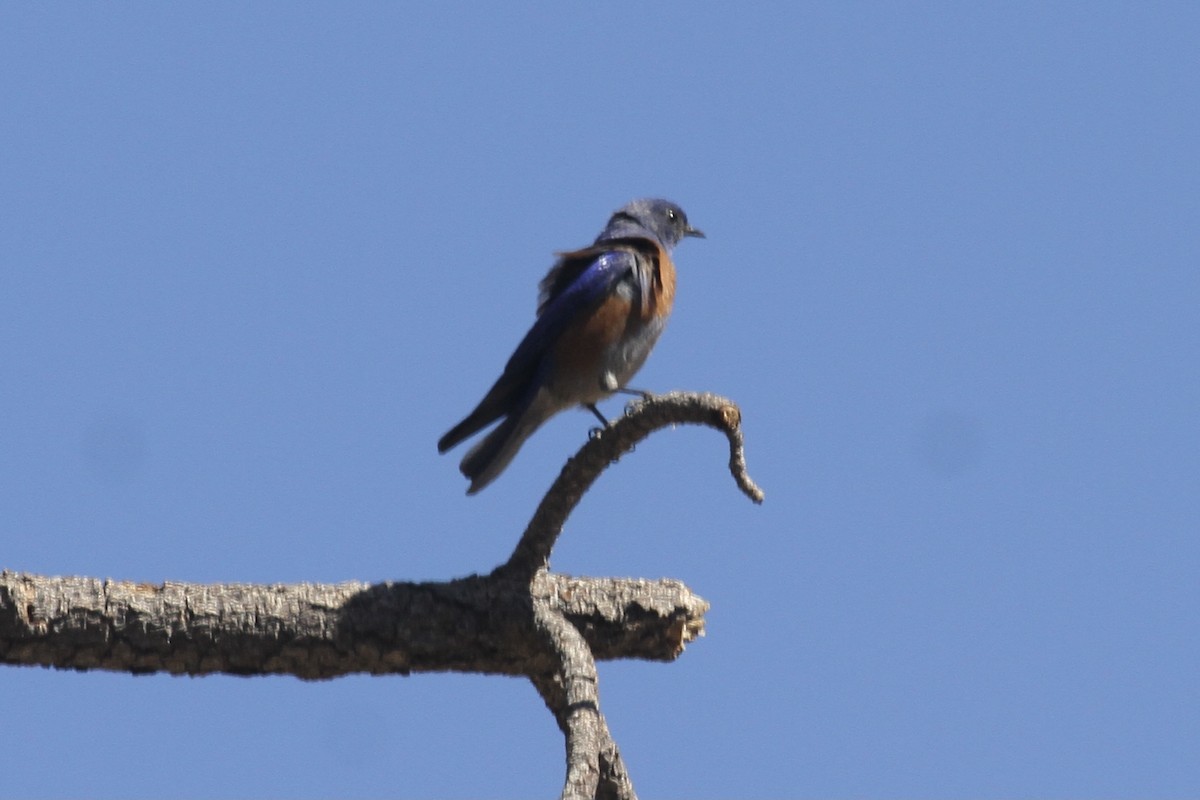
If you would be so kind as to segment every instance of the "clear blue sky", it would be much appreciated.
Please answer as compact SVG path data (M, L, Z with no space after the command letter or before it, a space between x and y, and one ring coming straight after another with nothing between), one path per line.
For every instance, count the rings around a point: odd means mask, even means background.
M696 428L662 432L608 472L571 519L553 563L571 574L677 577L712 602L707 634L674 664L603 663L601 702L644 797L1183 797L1200 791L1200 45L1200 7L1193 3L706 4L662 2L488 9L479 4L25 4L0 10L0 567L137 580L278 582L447 578L489 569L506 556L544 489L593 423L587 413L567 412L539 433L499 481L475 498L435 440L480 398L533 318L537 283L556 250L588 244L614 207L643 194L673 198L710 237L681 245L676 315L637 385L722 392L742 404L750 467L768 498L755 508L731 485L720 435ZM531 686L519 680L455 675L332 680L139 677L0 668L0 795L28 797L514 797L555 795L562 782L562 739Z

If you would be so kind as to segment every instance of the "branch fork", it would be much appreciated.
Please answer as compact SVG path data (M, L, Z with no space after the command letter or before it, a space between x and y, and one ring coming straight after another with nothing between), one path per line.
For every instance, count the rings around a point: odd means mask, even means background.
M266 675L287 674L312 681L353 673L388 674L439 671L459 671L528 676L555 718L566 739L567 767L563 798L635 798L632 783L599 705L597 659L636 658L667 661L677 658L687 644L703 634L707 603L678 581L575 577L548 572L549 555L571 512L602 471L654 431L679 424L702 424L724 432L729 442L729 468L738 487L758 504L764 495L746 473L739 410L731 401L709 394L674 393L633 401L623 416L591 439L568 461L538 507L509 559L487 576L474 575L445 582L420 582L271 585L145 583L0 572L0 663L141 673Z

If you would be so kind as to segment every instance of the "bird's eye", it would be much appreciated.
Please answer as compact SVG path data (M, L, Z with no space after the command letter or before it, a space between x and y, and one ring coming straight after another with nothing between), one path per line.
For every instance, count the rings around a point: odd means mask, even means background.
M675 221L676 217L676 212L672 209L667 209L666 214L667 218L672 221Z

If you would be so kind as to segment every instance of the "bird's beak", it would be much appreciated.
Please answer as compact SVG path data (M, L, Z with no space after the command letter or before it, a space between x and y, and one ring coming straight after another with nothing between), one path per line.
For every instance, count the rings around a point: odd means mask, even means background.
M684 230L683 235L686 237L691 237L706 238L704 232L696 228L689 226Z

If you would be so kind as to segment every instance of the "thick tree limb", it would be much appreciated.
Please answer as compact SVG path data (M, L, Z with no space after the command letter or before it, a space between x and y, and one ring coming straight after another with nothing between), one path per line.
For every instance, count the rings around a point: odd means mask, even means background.
M174 674L287 674L310 680L355 673L381 674L438 671L462 671L516 675L542 674L557 664L532 624L531 586L499 578L473 576L444 583L248 585L144 584L83 578L45 577L4 571L0 576L0 663L133 672L166 672ZM545 574L536 586L536 600L572 621L597 658L675 659L687 643L702 635L707 603L678 582L669 580L585 579Z
M674 393L630 403L625 416L598 433L570 459L538 508L508 562L489 574L444 582L322 585L144 584L87 578L62 578L0 572L0 663L143 673L268 675L285 674L316 680L359 672L378 674L436 671L460 671L529 676L566 736L567 774L562 797L632 799L635 792L599 706L596 659L635 658L670 661L703 632L707 603L678 581L578 578L547 572L548 557L571 511L601 472L652 432L674 424L703 424L725 433L729 443L729 468L739 488L758 504L764 496L746 473L738 407L715 395Z

